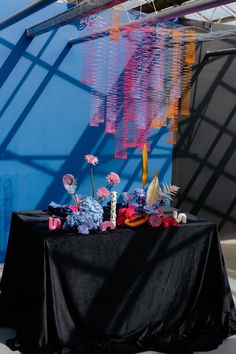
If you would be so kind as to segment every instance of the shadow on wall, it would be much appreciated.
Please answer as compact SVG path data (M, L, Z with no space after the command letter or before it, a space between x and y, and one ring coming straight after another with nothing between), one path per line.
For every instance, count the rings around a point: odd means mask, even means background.
M73 173L79 180L79 193L90 193L90 187L88 179L89 171L84 159L85 154L94 153L101 159L96 169L96 187L103 185L107 174L111 171L119 172L122 182L118 188L118 192L130 190L141 184L141 153L131 148L128 160L114 160L114 136L104 134L104 125L95 128L88 126L90 96L93 95L103 99L105 94L80 80L82 64L78 50L65 45L65 39L59 29L49 33L32 41L23 34L16 44L5 38L3 32L0 38L0 46L5 49L7 54L0 69L0 88L1 92L0 113L0 154L1 158L0 191L1 204L0 213L0 220L5 220L0 225L0 262L4 259L9 231L11 212L15 210L46 209L51 200L60 203L71 201L62 186L62 176L66 173ZM159 168L159 179L170 183L171 173L172 146L167 145L167 134L163 127L158 131L153 132L150 141L152 155L149 172L149 179L153 177L155 169ZM114 86L121 80L124 67ZM68 37L73 29L67 27ZM17 32L17 25L10 29Z
M0 77L1 75L0 84L0 89L7 78L11 73L14 68L23 54L24 56L26 52L25 52L30 43L32 39L28 38L24 33L23 35L15 47L12 49L11 53L5 62L0 71ZM23 85L32 72L37 62L43 54L56 33L54 30L45 43L42 47L38 54L31 63L30 66L14 89L11 94L8 98L0 111L0 119L6 111ZM7 45L7 43L0 39L0 43L2 42L3 45ZM23 42L23 46L21 42Z
M33 39L28 38L25 33L24 33L18 41L17 43L12 50L8 57L5 61L0 70L0 88L2 87L13 70L27 49L30 44L32 40Z
M18 118L16 119L14 123L10 128L5 136L1 141L0 152L2 162L8 160L9 154L12 158L12 154L7 151L9 145L16 135L41 95L63 60L67 54L70 48L66 46L48 72L44 79L36 90ZM0 212L2 221L1 226L0 260L3 260L7 243L7 239L6 235L8 235L10 222L11 213L13 209L13 195L12 180L7 177L7 169L1 168L6 175L2 176L2 183L0 184L1 206ZM0 90L8 79L14 69L19 63L20 60L25 53L31 42L31 39L27 38L26 34L24 33L12 50L8 57L7 57L0 70ZM20 90L25 81L30 74L36 62L32 62L30 67L26 72L23 77L7 99L0 111L0 118L2 118L5 112ZM49 38L39 53L38 58L44 52L55 33L55 31ZM37 167L36 163L33 167ZM5 235L5 237L1 236Z
M14 136L20 128L26 118L36 103L51 79L69 51L71 49L67 45L58 57L51 69L45 77L35 92L14 124L1 144L0 153L3 153L4 151L8 146L11 141L14 137Z
M89 171L87 163L84 160L84 156L89 152L87 143L91 136L94 141L99 141L99 143L95 149L93 149L93 154L99 157L102 156L101 160L95 171L95 182L97 187L98 185L97 178L102 184L102 178L105 182L105 176L115 167L115 171L121 176L122 184L120 191L130 191L136 184L140 185L142 165L141 154L132 149L129 154L129 159L119 159L114 163L113 153L106 153L107 147L111 145L111 136L107 134L104 134L104 126L103 124L95 128L87 127L74 147L72 152L66 159L59 170L55 173L51 182L45 193L42 197L36 208L37 209L41 209L48 205L49 201L54 200L56 195L57 201L70 202L70 198L67 194L65 199L63 199L65 195L64 189L62 187L62 176L68 172L73 173L79 181L79 195L83 188L83 184L88 184ZM151 137L151 143L150 150L152 154L152 158L161 161L159 176L160 181L164 180L166 176L168 178L172 157L172 147L163 147L160 141L166 134L165 128L162 128ZM154 176L154 169L158 168L158 161L149 174L149 180ZM83 194L88 191L88 187L86 185ZM157 145L160 152L154 152ZM106 168L106 172L102 171ZM104 165L108 167L103 167Z
M105 173L115 169L121 177L125 181L122 186L122 191L127 191L131 189L133 184L140 184L141 178L141 173L142 165L141 154L130 148L129 158L124 160L118 160L114 161L114 137L109 134L104 134L105 129L103 123L96 127L87 126L81 134L70 154L55 174L49 186L37 205L36 209L41 209L48 205L49 201L54 200L56 195L57 201L69 202L71 200L67 195L65 200L61 181L64 174L69 172L74 174L79 179L79 186L82 186L83 194L87 191L87 186L83 190L83 185L88 177L88 167L84 160L85 154L89 153L91 148L93 153L100 158L102 156L98 167L96 167L96 176L105 178L104 171L105 167L103 165L109 166ZM170 174L169 174L172 158L172 146L166 145L166 135L167 133L165 128L162 128L152 134L150 141L150 148L151 154L153 160L160 159L160 166L157 161L152 170L151 168L150 179L154 174L154 169L159 168L159 181L165 180L170 183ZM108 96L112 95L112 91L119 88L123 84L124 74L129 69L133 62L131 57L117 78L111 91L106 95L101 92L95 91L93 87L80 82L80 86L94 96L98 97L102 107L98 107L98 111L103 112L106 116L105 103ZM120 105L118 121L120 120L122 113L122 99ZM161 153L155 151L157 146ZM140 50L140 44L136 50Z
M230 55L203 60L206 50L216 50L229 45L225 42L219 43L206 44L199 48L199 62L193 75L192 100L192 115L189 119L181 117L178 141L173 153L173 181L181 187L181 192L176 205L179 208L188 210L192 213L211 220L217 222L222 238L230 238L235 237L236 215L236 109L235 101L236 93L236 55Z

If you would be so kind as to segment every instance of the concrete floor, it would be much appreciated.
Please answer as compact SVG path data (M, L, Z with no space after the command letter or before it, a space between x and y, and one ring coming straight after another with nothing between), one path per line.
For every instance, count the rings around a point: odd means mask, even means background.
M236 304L236 240L227 240L221 242L224 255L227 272L228 272L229 280L235 304ZM224 342L219 348L213 351L208 352L194 353L197 354L236 354L236 334L224 341ZM4 328L0 328L0 354L22 354L18 351L12 352L6 345L6 339L14 337L15 333L14 329ZM141 354L160 354L162 353L153 352L149 351ZM2 271L3 265L0 264L0 277Z

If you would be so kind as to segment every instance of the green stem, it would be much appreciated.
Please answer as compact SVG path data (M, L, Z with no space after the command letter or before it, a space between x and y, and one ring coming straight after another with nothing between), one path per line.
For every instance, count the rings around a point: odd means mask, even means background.
M100 198L99 196L98 201L100 204L103 200L103 198L101 197Z
M94 179L93 175L92 164L90 164L90 170L91 180L92 192L92 196L94 199Z
M78 208L79 210L79 204L77 198L76 193L72 195L72 197Z

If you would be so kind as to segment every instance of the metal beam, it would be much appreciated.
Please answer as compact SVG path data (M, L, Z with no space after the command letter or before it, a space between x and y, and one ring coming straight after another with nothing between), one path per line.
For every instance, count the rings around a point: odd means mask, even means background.
M66 11L60 14L29 28L26 31L28 37L33 37L52 30L70 23L76 20L82 19L83 17L88 16L107 9L120 4L127 0L92 0L94 1L85 2L81 3Z
M139 26L146 23L155 23L183 16L211 8L222 5L227 3L234 2L234 0L197 0L197 1L185 3L185 4L175 7L168 8L157 13L149 15L138 20L135 20L121 26L120 25L120 30L124 30L133 26ZM102 31L93 33L85 36L76 38L69 41L68 44L72 46L72 45L77 44L104 37L109 36L111 29L107 28Z
M139 7L143 5L148 3L148 0L125 0L125 2L121 5L116 6L117 9L124 10L124 8L128 11L137 7Z
M28 16L29 16L35 12L57 1L55 0L38 0L32 3L15 13L4 20L0 22L0 30L3 30L8 27L19 21Z
M202 20L200 21L210 22L210 19L206 17L201 13L203 12L199 13L201 12L199 12L195 13L196 16L200 19Z
M236 21L236 18L233 16L228 16L230 17L225 17L214 19L214 21L212 22L217 23L224 24L230 22Z
M236 18L236 12L228 6L226 5L222 5L221 7L231 15Z
M209 59L211 57L221 56L226 55L236 55L236 48L227 48L229 49L225 49L214 51L207 51L206 56L205 54L204 60Z
M230 29L232 30L223 30L210 32L206 34L198 33L197 34L196 40L199 42L204 42L214 40L218 41L220 40L233 38L231 37L236 36L236 29ZM233 26L231 27L233 28Z

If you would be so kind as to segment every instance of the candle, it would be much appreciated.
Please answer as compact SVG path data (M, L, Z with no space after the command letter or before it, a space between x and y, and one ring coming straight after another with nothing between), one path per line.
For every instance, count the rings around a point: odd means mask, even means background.
M178 215L177 222L180 223L187 223L187 217L185 213L179 213Z
M178 212L179 211L175 210L173 212L173 218L177 220L178 216Z
M182 215L182 223L187 223L187 216L184 212Z
M112 191L111 194L111 207L110 216L110 220L114 225L115 227L116 225L116 211L117 197L117 193L116 191Z

